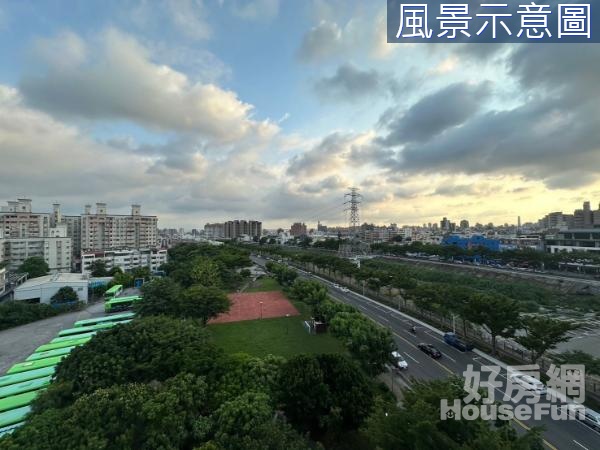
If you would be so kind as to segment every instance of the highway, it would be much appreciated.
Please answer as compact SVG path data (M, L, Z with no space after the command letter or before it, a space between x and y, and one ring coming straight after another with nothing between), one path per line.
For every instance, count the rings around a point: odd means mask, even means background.
M398 349L408 363L408 369L400 374L396 380L400 385L409 386L414 379L423 380L442 379L452 375L462 376L468 365L473 365L473 370L480 370L482 365L493 365L493 360L483 353L477 351L464 353L448 345L444 342L440 331L407 315L353 291L344 292L333 287L332 282L300 270L295 267L303 277L319 281L328 287L331 297L341 302L355 306L364 314L379 324L390 329L396 342ZM543 434L544 444L551 449L594 450L600 448L600 434L586 425L576 420L556 421L546 415L542 420L514 421L517 428L522 430L537 426L545 426ZM415 346L421 342L432 344L442 352L443 357L436 361ZM506 372L502 371L497 377L497 381L503 381L502 386L496 388L496 400L501 400L505 390ZM267 260L253 256L254 261L263 267ZM417 330L415 335L410 330L411 326L416 324ZM486 373L481 373L482 381L486 379Z

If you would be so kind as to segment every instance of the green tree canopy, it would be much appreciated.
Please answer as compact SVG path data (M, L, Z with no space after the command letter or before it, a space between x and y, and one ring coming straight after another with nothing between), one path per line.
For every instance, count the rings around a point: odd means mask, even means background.
M145 382L153 380L164 380L181 372L186 372L204 375L218 376L222 361L222 352L211 343L209 333L194 320L180 320L164 317L149 317L135 320L127 324L122 324L98 334L84 346L77 347L57 366L55 381L39 398L35 408L40 409L66 405L83 394L88 394L97 389L130 382Z
M175 312L179 311L182 294L182 290L178 283L174 281L169 277L165 277L156 279L144 284L141 289L143 300L134 304L134 311L141 316L171 315L180 316Z
M496 354L496 338L499 336L508 337L512 337L520 325L519 314L520 309L518 302L502 295L495 295L478 293L471 297L465 309L465 314L468 320L484 327L490 333L492 340L492 354Z
M549 350L555 349L558 343L567 341L571 338L566 334L570 331L576 329L578 325L568 321L564 321L541 316L528 316L522 320L526 335L516 337L516 341L522 345L531 352L531 362L535 363Z
M51 298L51 303L55 304L70 302L75 302L79 300L78 295L72 287L68 286L62 286Z
M340 432L357 429L370 412L373 400L373 393L371 383L357 365L342 355L335 354L301 355L292 358L283 365L279 381L278 398L289 421L298 429L310 432L314 438L329 432Z
M215 287L200 285L194 285L185 290L179 302L179 314L174 314L182 317L199 318L203 324L207 323L209 319L213 318L222 313L229 311L231 303L229 299L225 293L219 289Z
M18 269L18 272L24 273L28 274L29 278L35 278L47 275L49 271L49 266L42 257L30 257L25 260Z
M106 263L102 260L95 260L90 264L90 268L89 268L92 277L105 277L109 275L109 274L106 268Z

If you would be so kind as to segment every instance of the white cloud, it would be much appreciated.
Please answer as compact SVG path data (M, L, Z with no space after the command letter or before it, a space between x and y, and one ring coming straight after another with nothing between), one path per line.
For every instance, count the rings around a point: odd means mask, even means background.
M177 71L168 66L155 63L149 51L130 36L114 29L109 29L100 36L100 48L86 64L81 64L80 53L69 50L76 38L71 34L64 34L50 40L48 44L39 41L38 46L52 48L60 52L62 48L67 49L68 63L64 63L60 71L49 65L45 73L27 76L21 81L21 90L28 102L32 105L55 114L93 119L126 119L154 129L191 132L222 141L231 141L251 135L269 137L278 132L277 126L268 121L256 121L251 119L253 106L240 100L234 92L223 89L212 83L194 83L183 73Z

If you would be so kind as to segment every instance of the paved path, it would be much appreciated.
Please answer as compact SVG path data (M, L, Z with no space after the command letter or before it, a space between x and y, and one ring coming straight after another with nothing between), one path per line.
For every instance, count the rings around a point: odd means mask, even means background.
M83 310L64 314L1 331L0 332L0 374L2 374L9 368L16 363L21 362L35 350L39 346L47 343L56 336L61 329L71 328L75 321L92 317L103 316L104 312L103 310L104 302L98 302L88 306Z

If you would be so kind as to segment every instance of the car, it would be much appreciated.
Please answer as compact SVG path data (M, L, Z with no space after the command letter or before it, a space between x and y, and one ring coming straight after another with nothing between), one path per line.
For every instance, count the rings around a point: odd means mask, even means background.
M350 291L349 290L349 289L343 286L341 286L340 289L340 291L345 292L345 293Z
M406 361L398 351L393 351L391 354L392 358L392 362L394 366L394 368L400 370L404 370L408 368L408 364Z
M436 347L431 344L424 343L420 343L416 345L420 350L432 357L432 358L437 359L441 358L442 354Z
M583 405L575 403L568 403L565 407L569 416L577 419L581 421L592 428L600 431L600 414L588 408Z
M547 391L546 387L541 381L534 377L530 375L520 373L511 374L509 378L512 383L521 387L525 390L533 393L536 395L545 395Z
M444 340L447 344L452 346L462 352L467 352L473 350L474 346L472 344L461 341L455 333L451 332L444 333Z
M335 283L332 284L333 288L338 289L340 288L339 284Z

